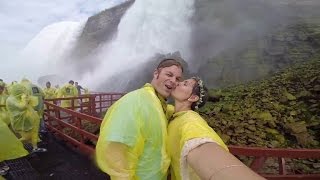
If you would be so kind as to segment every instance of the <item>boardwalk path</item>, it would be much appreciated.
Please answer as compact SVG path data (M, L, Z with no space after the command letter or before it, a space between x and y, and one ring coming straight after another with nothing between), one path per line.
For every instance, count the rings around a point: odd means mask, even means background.
M44 147L48 149L48 152L42 153L32 154L26 157L14 160L6 161L2 164L8 165L11 169L5 178L11 180L32 180L36 179L55 180L70 180L95 179L93 180L105 179L103 180L109 179L107 175L103 173L95 167L93 161L84 156L81 155L67 147L63 142L55 138L52 135L48 134L42 137L43 141L40 145L40 147ZM26 146L27 149L30 149L30 146Z

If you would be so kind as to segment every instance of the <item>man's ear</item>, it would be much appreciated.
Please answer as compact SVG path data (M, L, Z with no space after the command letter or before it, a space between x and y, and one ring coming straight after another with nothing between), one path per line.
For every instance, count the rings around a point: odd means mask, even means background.
M193 103L193 102L197 102L199 100L199 96L195 95L191 95L188 100L189 101Z
M157 77L159 73L158 70L159 69L155 69L153 73L153 76L156 77Z
M154 79L158 79L159 77L159 76L161 69L155 69L153 73L153 75Z

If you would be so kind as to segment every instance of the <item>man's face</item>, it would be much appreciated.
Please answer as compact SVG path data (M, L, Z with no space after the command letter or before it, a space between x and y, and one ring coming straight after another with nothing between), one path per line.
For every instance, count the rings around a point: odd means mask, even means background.
M179 67L174 65L172 66L158 69L154 71L153 83L152 84L158 93L162 96L166 98L170 96L171 93L175 88L182 78L182 69Z
M49 88L51 87L51 84L50 83L46 83L46 87Z

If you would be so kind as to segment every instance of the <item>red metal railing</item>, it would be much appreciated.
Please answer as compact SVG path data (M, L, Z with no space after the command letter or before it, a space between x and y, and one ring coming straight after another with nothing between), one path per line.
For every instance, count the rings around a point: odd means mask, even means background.
M63 98L51 99L46 99L44 103L46 108L44 114L45 123L49 130L63 139L70 143L81 152L88 154L92 154L94 151L94 147L86 144L87 141L97 141L98 137L95 133L86 131L83 125L84 121L91 124L99 127L102 121L101 114L117 100L124 94L118 93L104 93L102 94L95 94L85 95L78 97ZM62 100L69 100L72 106L63 108L59 106L59 105ZM65 131L69 129L69 133Z
M92 133L85 131L82 125L83 120L85 120L95 124L100 125L101 123L101 118L94 117L89 115L65 108L63 108L51 103L45 102L47 109L44 114L46 126L51 132L57 135L73 145L82 152L86 154L94 154L94 147L85 144L85 140L90 139L88 140L96 141L98 140L98 136ZM75 137L70 134L66 133L65 129L71 129L72 134L78 134L80 138Z
M90 155L94 154L94 145L87 145L85 141L97 141L98 137L95 133L86 131L83 126L83 122L85 121L98 126L99 127L102 121L100 114L108 109L116 100L120 98L123 94L119 93L105 93L101 94L94 94L71 98L64 98L45 100L46 109L44 115L46 124L49 130L76 147L81 152ZM291 159L296 158L301 158L308 159L306 158L320 159L320 149L280 149L260 148L229 146L231 153L237 156L247 156L255 158L249 166L255 171L259 173L264 173L260 172L267 159L273 157L278 159L277 162L279 165L278 174L261 174L268 179L320 179L320 174L292 174L295 172L288 172L286 168L286 162L285 158ZM60 100L72 100L71 107L63 108L57 105ZM70 130L71 133L65 133L66 129ZM79 102L77 106L75 101Z
M295 172L288 173L286 169L286 162L285 158L292 159L297 158L301 158L305 159L309 158L314 159L320 159L320 149L283 149L277 148L273 149L269 148L261 148L245 147L233 146L229 146L230 152L235 155L239 155L255 157L250 165L251 169L259 173L268 158L272 158L273 157L278 158L278 166L279 164L278 173L280 174L261 174L268 179L302 179L300 178L307 179L320 179L320 174L292 174Z
M59 105L61 101L65 100L66 101L70 101L71 106L65 108L69 109L83 113L92 115L98 117L96 116L100 117L102 113L106 111L108 107L109 107L116 101L121 98L124 94L125 93L100 93L98 94L94 94L82 95L78 97L60 98L50 99L46 99L47 102L50 102L56 105Z

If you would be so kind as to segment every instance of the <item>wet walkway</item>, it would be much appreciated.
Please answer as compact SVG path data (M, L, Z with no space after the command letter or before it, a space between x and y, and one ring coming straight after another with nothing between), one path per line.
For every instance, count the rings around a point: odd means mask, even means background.
M89 159L89 158L79 154L68 147L65 143L49 134L42 136L43 141L38 147L43 147L48 149L48 152L42 153L31 154L26 157L4 162L3 164L8 165L10 169L9 173L4 177L9 180L65 180L79 180L92 179L96 180L103 179L105 180L110 178L108 176L96 168L92 160ZM27 150L31 150L31 146L26 145Z

